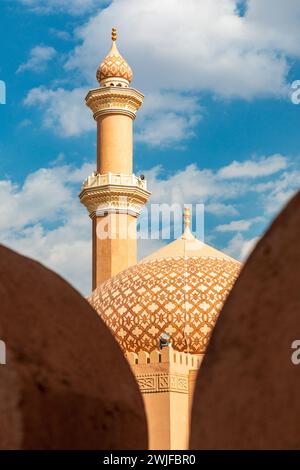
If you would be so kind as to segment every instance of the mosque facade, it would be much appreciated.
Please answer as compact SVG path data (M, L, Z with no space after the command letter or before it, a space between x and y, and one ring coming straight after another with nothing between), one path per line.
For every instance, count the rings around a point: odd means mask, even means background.
M85 103L91 110L97 125L97 164L95 172L84 181L80 194L80 200L88 210L92 226L92 292L88 300L109 328L126 356L137 381L143 397L147 417L150 449L188 449L191 410L195 380L213 328L223 305L240 271L240 263L227 255L196 239L190 230L191 216L188 207L184 211L184 231L179 238L138 262L137 257L137 219L151 195L144 177L133 174L133 124L144 97L142 93L130 86L133 76L132 70L118 50L116 43L117 33L114 27L112 33L112 47L96 72L99 87L88 92Z

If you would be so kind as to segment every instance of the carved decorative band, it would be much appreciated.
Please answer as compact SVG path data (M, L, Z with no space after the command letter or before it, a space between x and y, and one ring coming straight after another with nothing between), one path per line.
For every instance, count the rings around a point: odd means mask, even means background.
M123 108L106 108L108 109L103 109L99 111L96 112L93 116L96 121L101 116L107 114L120 114L128 116L133 120L135 120L136 116L137 115L133 112Z
M142 393L158 393L174 391L174 392L188 394L188 377L183 375L171 374L148 374L146 375L137 375L136 378L140 389Z
M139 215L142 208L147 201L150 195L148 191L136 186L106 185L104 186L99 186L85 187L79 195L81 203L85 205L89 212L90 216L92 219L95 215L113 212L116 213L124 213L131 214L137 217Z
M105 216L111 213L116 214L125 214L130 215L134 217L138 217L140 214L140 210L135 210L131 208L126 209L113 207L108 206L105 208L99 209L89 215L92 218L96 216Z
M104 114L111 113L125 114L134 119L137 111L143 103L143 95L136 90L129 88L119 88L115 87L107 88L103 87L89 92L86 98L86 104L92 111L95 119Z

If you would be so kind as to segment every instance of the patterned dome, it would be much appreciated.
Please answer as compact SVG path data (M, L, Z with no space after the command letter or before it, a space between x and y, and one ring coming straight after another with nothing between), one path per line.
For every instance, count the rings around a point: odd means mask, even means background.
M92 294L89 301L112 331L124 351L137 352L141 350L149 352L158 347L160 337L162 333L169 333L174 349L199 354L204 352L211 333L223 304L235 281L240 271L240 263L223 254L223 257L201 256L182 256L147 260L127 269L99 286ZM202 243L202 250L213 249Z
M133 75L132 70L128 64L119 52L116 45L116 41L117 35L116 30L114 27L112 30L112 38L113 42L110 50L106 57L97 70L96 78L101 85L105 85L105 82L110 79L120 79L118 85L123 86L127 86L132 81ZM115 85L114 81L112 84Z

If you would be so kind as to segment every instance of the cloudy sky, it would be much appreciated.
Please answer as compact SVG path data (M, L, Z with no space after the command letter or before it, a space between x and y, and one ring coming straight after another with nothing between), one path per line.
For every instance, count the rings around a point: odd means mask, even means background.
M95 169L95 127L91 114L84 104L85 92L96 87L95 70L110 48L110 33L112 25L118 27L118 47L134 70L133 86L145 94L145 103L135 122L134 164L136 173L146 173L154 203L205 203L205 236L207 242L239 259L244 259L279 210L300 186L300 158L299 145L300 107L292 97L294 80L300 80L300 0L112 0L2 0L0 22L0 77L7 85L7 104L0 107L0 241L22 253L32 256L58 272L85 294L90 290L90 222L84 207L80 206L77 196L83 179ZM157 240L151 243L140 242L140 257L166 242Z

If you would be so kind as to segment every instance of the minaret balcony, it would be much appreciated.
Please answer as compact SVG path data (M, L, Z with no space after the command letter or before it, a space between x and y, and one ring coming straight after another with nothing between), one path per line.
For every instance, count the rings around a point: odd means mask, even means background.
M95 172L91 175L84 181L81 189L103 186L109 185L128 186L135 186L147 190L147 181L143 177L139 177L133 174L128 175L124 174L115 174L110 172L106 174L100 174Z
M81 189L80 198L81 203L85 205L89 212L91 218L113 212L130 214L136 217L139 215L142 208L149 199L150 193L147 189L147 181L142 177L138 177L133 174L117 174L113 173L101 174L95 172L84 181Z

